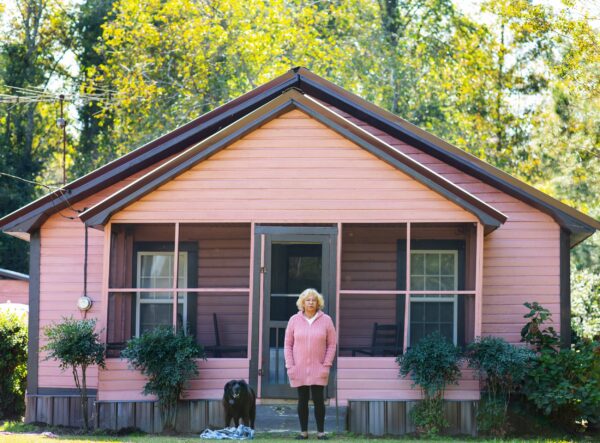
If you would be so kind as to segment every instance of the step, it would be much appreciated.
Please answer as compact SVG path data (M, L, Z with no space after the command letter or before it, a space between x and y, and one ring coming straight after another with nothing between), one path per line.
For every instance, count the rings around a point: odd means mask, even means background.
M288 402L276 404L261 404L257 405L255 428L257 432L290 433L298 433L300 429L297 411L297 407L295 402L292 404ZM336 415L336 406L326 406L325 427L325 432L344 432L346 425L346 419L347 407L339 406ZM314 418L314 409L312 405L309 408L309 420L308 429L309 433L316 432L316 426Z

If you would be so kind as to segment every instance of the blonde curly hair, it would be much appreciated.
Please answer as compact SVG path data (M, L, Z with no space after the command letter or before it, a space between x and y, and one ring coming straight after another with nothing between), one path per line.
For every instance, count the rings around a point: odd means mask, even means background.
M304 311L304 303L306 299L310 296L314 296L317 300L317 310L321 310L325 305L323 296L319 292L312 288L308 288L301 293L296 303L296 305L299 311Z

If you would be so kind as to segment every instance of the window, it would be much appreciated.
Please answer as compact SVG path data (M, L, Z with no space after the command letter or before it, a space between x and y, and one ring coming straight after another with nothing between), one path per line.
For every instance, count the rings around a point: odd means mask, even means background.
M410 319L409 340L410 346L414 345L422 338L436 331L447 337L457 344L457 326L458 300L456 295L434 294L411 294L410 303ZM449 291L458 289L458 250L417 250L411 252L410 281L410 291Z
M173 325L173 261L174 253L166 251L137 251L137 258L136 282L138 288L155 288L166 289L162 291L151 291L138 293L136 299L136 321L135 330L137 336L146 331L162 325ZM186 288L188 281L188 252L179 252L178 288ZM187 325L188 302L185 294L178 294L178 326Z

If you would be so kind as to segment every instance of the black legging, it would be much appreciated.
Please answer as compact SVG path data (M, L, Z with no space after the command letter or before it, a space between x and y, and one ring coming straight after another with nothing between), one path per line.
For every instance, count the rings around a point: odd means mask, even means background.
M314 406L314 413L317 426L317 430L320 434L324 432L325 407L324 402L324 386L316 385L309 386L302 386L298 387L298 414L301 428L301 432L308 432L308 419L309 409L308 404L311 393Z

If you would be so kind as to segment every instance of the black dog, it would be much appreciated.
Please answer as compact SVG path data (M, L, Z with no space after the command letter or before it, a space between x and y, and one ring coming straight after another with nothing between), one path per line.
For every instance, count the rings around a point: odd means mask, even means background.
M240 419L242 419L243 423L253 429L256 415L256 395L254 390L243 380L231 380L225 385L222 402L225 410L225 427L228 427L231 420L233 418L235 426L239 426Z

